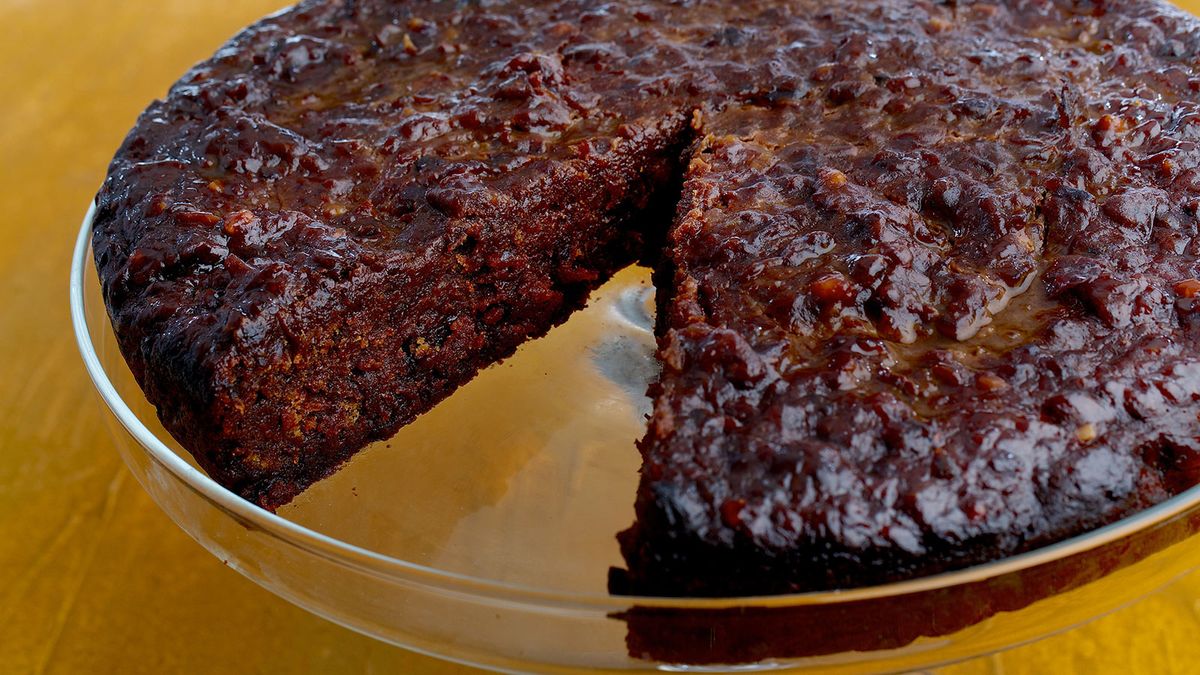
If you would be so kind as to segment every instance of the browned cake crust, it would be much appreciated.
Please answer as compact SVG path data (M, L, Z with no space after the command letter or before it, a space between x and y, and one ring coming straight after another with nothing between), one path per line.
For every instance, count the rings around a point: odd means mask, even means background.
M541 334L584 303L589 291L639 255L641 236L636 218L670 180L687 139L690 111L669 96L679 87L679 72L662 73L657 44L671 45L654 27L615 43L610 33L637 21L629 14L588 21L584 6L513 2L489 10L462 3L379 2L308 2L250 28L186 77L146 112L119 151L98 201L93 243L106 298L123 352L166 426L216 480L265 507L279 506L372 440L387 437L487 365L511 354L519 343Z
M216 480L269 509L284 503L372 440L388 436L485 367L564 319L598 284L664 236L660 217L687 178L660 269L660 355L664 368L647 437L636 525L620 538L630 569L614 575L614 591L659 594L769 593L856 585L931 573L1009 554L1096 527L1196 483L1200 363L1193 327L1200 176L1196 22L1158 2L956 2L765 0L749 2L409 2L312 0L254 26L195 69L144 114L118 153L99 198L92 245L122 352L166 425Z
M805 90L774 109L731 107L711 123L692 160L667 252L675 272L660 343L663 371L646 440L636 526L621 536L630 571L613 579L619 590L686 595L765 594L856 586L943 571L1013 554L1106 524L1192 486L1200 476L1200 358L1196 336L1198 138L1197 22L1156 3L1013 2L1009 3L874 3L872 12L831 11L810 20L819 41L788 64Z

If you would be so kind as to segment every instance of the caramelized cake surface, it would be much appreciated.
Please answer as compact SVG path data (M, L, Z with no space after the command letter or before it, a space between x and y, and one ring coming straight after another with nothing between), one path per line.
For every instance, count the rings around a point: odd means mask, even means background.
M216 480L268 509L285 503L371 441L387 437L484 368L560 322L612 273L646 255L660 261L660 361L634 526L620 537L630 569L613 574L615 592L726 595L847 587L929 574L1009 555L1094 528L1162 500L1197 482L1200 357L1195 338L1200 171L1196 21L1158 2L811 2L342 2L308 1L249 29L188 75L143 115L116 157L99 198L93 242L106 299L123 352L165 424Z

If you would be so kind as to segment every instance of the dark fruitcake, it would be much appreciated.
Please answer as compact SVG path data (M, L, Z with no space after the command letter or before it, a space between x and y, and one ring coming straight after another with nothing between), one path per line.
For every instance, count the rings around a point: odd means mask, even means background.
M313 0L254 25L188 75L143 115L118 153L98 198L92 246L122 353L166 426L218 482L268 509L282 505L372 441L387 437L486 367L563 320L615 271L642 258L658 264L661 378L655 385L634 526L619 537L629 568L612 574L614 592L665 595L759 594L846 587L915 577L1002 557L1090 530L1163 500L1200 481L1200 147L1200 24L1161 2L859 0L462 2Z
M583 306L589 291L639 255L638 217L672 179L691 119L678 94L680 74L661 70L671 42L651 25L630 37L621 26L638 25L631 12L596 14L583 4L374 2L308 2L246 30L211 60L198 66L143 115L117 155L98 200L93 243L107 301L123 352L166 426L218 482L269 509L283 504L371 441L387 437L474 375Z
M615 576L616 587L639 594L748 595L849 587L923 575L992 560L1078 534L1162 501L1200 480L1200 353L1197 349L1200 155L1196 22L1156 3L1011 2L1007 3L863 3L875 9L856 13L842 2L806 21L820 38L794 57L788 46L764 55L803 90L773 107L730 106L710 124L690 163L681 205L665 251L674 274L663 317L659 356L664 366L646 439L636 526L621 536L630 574Z

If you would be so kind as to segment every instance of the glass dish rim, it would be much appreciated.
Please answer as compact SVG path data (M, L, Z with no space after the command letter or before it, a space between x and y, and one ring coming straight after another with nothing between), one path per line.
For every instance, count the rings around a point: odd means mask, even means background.
M1092 531L1027 552L959 570L887 584L850 589L780 595L704 598L629 596L549 590L456 573L378 553L316 531L258 507L226 489L177 454L143 424L114 387L95 350L84 307L85 266L92 264L91 235L96 208L94 200L89 206L74 245L69 284L70 313L75 338L83 363L100 398L128 433L160 465L212 505L249 528L261 530L284 543L338 565L395 583L416 584L438 592L556 611L569 610L617 612L636 607L691 610L715 610L748 607L776 608L836 604L904 596L974 583L1034 568L1104 546L1183 514L1200 503L1200 484L1159 504Z

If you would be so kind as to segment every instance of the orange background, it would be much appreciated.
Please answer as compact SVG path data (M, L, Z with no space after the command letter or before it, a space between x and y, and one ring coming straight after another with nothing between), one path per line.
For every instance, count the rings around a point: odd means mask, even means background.
M475 671L414 655L347 631L295 608L222 566L167 519L127 473L111 444L101 409L76 354L67 311L67 264L79 222L113 152L138 112L194 62L208 55L240 27L283 4L280 0L205 3L192 0L0 0L0 372L0 671L20 673L302 672L337 673L391 672L456 673ZM1144 601L1075 631L1000 655L944 670L952 674L1065 672L1122 673L1195 672L1200 666L1200 575L1196 573ZM1200 11L1200 0L1180 3Z

